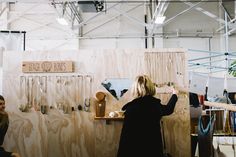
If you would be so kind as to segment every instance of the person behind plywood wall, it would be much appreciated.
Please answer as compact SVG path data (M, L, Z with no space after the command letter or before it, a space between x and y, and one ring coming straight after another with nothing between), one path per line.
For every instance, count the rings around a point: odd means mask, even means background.
M4 140L4 138L6 134L9 124L9 120L7 112L5 112L5 101L3 96L1 94L0 96L0 157L20 157L20 155L18 153L5 151L6 150L2 147Z

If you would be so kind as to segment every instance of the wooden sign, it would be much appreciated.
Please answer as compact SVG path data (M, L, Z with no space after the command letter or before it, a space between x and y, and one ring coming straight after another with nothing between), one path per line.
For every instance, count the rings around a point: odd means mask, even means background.
M74 72L73 61L23 61L22 64L22 72L25 73L67 73Z

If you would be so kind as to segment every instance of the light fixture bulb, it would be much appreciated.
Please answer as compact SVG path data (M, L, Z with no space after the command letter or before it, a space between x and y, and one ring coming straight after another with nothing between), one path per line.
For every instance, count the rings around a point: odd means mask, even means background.
M156 24L162 24L164 21L166 17L164 16L156 16L155 21Z
M56 19L59 24L64 25L68 25L68 23L65 18L61 17L59 17Z

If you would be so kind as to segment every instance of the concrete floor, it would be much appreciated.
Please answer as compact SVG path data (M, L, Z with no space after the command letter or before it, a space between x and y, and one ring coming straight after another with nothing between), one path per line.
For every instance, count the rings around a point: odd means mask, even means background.
M222 137L213 137L214 154L214 157L236 157L236 150L233 149L233 145L234 145L236 149L236 137L224 136ZM195 154L195 157L199 157L198 150L198 146L197 146Z

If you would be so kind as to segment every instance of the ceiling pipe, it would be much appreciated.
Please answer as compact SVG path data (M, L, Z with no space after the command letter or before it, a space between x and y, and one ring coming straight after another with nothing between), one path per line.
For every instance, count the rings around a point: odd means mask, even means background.
M224 54L220 54L218 55L214 55L205 57L201 57L193 59L188 60L191 61L195 61L205 59L207 59L211 57L211 58L216 57L224 56Z
M195 67L190 67L193 69L201 68L202 67L206 67L218 69L226 69L224 70L228 69L226 67L216 66L212 66L199 64L194 64L197 66ZM191 62L190 64L192 64Z
M209 51L203 50L189 49L188 48L188 52L197 52L206 53L210 54L208 53L213 54L221 54L225 52L223 52Z
M190 67L192 66L199 65L208 65L208 63L211 67L211 63L215 63L224 61L224 59L219 59L221 60L208 61L209 62L198 63L190 62L189 60L189 64L191 64Z

